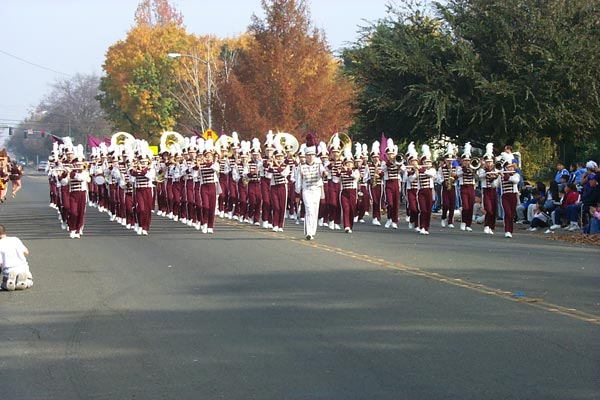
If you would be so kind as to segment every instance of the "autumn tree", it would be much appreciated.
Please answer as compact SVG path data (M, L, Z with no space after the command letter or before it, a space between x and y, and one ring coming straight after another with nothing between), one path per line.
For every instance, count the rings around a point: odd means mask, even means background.
M165 130L170 130L175 126L180 110L177 100L172 96L172 88L176 85L172 73L172 64L167 54L177 48L182 48L189 39L181 23L181 15L168 5L167 0L146 0L140 4L136 13L137 25L130 30L125 41L120 41L109 48L103 68L106 74L101 80L100 86L101 94L97 97L102 107L118 130L130 132L139 138L147 139L154 143L158 142L158 135Z
M312 26L305 0L263 0L262 5L266 16L264 21L253 15L248 38L237 54L231 73L223 83L222 98L227 105L224 113L228 128L251 136L262 134L270 129L284 131L300 136L307 131L318 132L347 129L352 122L352 111L351 102L353 94L352 85L342 76L340 63L333 57L322 32Z

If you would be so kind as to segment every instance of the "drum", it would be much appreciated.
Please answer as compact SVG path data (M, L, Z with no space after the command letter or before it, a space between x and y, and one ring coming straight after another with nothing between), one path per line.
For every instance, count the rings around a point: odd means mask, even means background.
M104 177L105 176L99 175L95 175L97 176L94 176L93 180L96 185L104 185L106 181Z

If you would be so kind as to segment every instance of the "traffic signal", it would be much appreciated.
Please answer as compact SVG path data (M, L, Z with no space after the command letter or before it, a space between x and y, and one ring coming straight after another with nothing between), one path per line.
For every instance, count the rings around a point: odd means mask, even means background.
M45 138L45 134L46 134L45 130L41 130L40 133L42 138Z
M29 131L25 130L23 131L24 135L24 138L27 138L28 132Z
M13 127L9 127L9 136L12 136L13 134Z

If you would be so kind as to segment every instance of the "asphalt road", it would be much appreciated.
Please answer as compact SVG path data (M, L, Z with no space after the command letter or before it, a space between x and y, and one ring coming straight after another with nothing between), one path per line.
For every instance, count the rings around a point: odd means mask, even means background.
M89 207L83 238L71 239L60 227L55 210L48 207L47 181L36 173L24 178L24 190L0 207L0 220L11 234L20 237L31 250L30 263L36 286L25 292L0 292L0 399L307 399L600 399L600 250L551 241L538 234L517 232L511 240L483 235L480 226L472 233L439 229L439 217L427 238L413 233L403 224L398 231L357 224L352 235L320 229L314 242L303 241L301 228L288 220L283 234L218 219L214 235L205 235L180 223L154 216L150 236L140 237Z

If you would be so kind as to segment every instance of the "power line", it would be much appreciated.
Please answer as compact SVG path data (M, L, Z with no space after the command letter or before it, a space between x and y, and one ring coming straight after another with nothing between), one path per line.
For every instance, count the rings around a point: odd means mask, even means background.
M2 53L8 56L18 60L22 62L26 63L39 68L52 72L69 77L73 76L50 68L49 68L29 61L9 53L2 50L0 50L0 53Z

